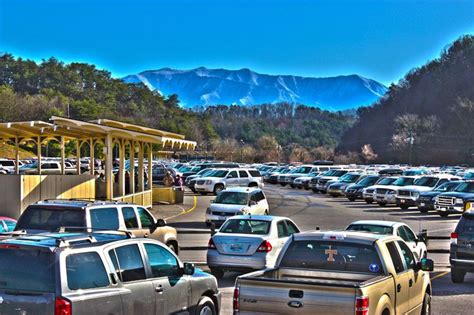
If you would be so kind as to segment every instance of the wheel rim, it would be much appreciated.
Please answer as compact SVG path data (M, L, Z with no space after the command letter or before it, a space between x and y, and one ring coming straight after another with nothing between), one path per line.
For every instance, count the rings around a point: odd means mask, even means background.
M205 305L201 310L199 314L202 315L213 315L212 309L207 305Z

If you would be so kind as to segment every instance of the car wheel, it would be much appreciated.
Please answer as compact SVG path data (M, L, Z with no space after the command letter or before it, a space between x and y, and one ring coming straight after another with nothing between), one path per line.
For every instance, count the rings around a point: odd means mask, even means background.
M422 310L421 314L424 315L430 315L431 313L431 296L427 293L426 292L424 298L423 303Z
M318 190L313 188L312 191L315 193L319 193L319 191Z
M216 195L223 190L224 190L224 186L221 184L217 184L216 186L215 184L214 190L214 194L216 194Z
M328 192L321 190L323 191L320 191L321 194L326 194Z
M426 208L419 208L420 213L427 213L428 211L428 209Z
M399 207L403 210L406 210L410 207L406 205L402 205Z
M451 279L453 283L463 283L465 277L466 271L455 268L452 268L451 271Z
M357 199L354 198L348 198L349 201L353 202Z
M206 221L205 223L207 227L211 226L211 222L210 221Z
M213 301L208 296L203 296L199 301L196 310L195 314L198 315L217 315L216 308Z
M178 254L178 249L175 243L173 242L169 242L165 245L169 246L167 247L176 254Z
M292 188L294 188L296 187L292 184L290 184L291 189Z
M442 217L448 217L449 214L446 212L439 212L439 215Z
M286 183L281 183L281 186L284 186L282 187L286 186Z
M385 207L387 205L384 203L379 203L377 204L381 207Z
M373 201L371 200L366 200L366 203L369 204L373 204Z
M222 269L218 268L210 268L211 274L217 278L218 279L224 278L223 277L224 275L224 271Z

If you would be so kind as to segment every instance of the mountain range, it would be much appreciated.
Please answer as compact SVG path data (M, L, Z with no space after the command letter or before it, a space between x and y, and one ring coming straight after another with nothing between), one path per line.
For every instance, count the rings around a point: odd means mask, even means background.
M369 105L376 101L386 93L387 87L377 81L357 75L350 75L322 78L287 75L276 75L260 74L248 69L233 70L221 69L210 69L202 67L190 70L178 70L169 68L147 71L124 77L123 80L128 83L142 83L152 90L157 91L163 95L178 94L182 106L189 108L216 105L251 105L279 103L284 102L307 105L329 110L347 110Z

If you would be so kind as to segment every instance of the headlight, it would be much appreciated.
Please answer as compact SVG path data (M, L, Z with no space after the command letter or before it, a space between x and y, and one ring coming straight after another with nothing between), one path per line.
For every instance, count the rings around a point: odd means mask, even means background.
M465 201L461 198L456 198L455 201L456 204L463 204L464 202Z
M473 203L471 202L467 202L465 206L465 211L467 211L472 210L473 206Z
M208 185L212 184L212 180L207 180L206 179L205 184Z
M417 192L413 192L412 195L413 197L418 198L420 194Z

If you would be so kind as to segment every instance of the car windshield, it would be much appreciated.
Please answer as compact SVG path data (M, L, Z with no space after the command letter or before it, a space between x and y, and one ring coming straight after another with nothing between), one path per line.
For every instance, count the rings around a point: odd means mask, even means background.
M81 209L80 210L64 209L51 209L34 206L25 210L25 211L20 218L16 226L15 230L32 230L55 231L61 227L81 227L85 226L85 211Z
M390 185L394 183L397 179L398 178L383 178L381 179L375 184L380 185Z
M248 193L221 191L217 196L214 202L214 203L219 204L244 205L248 204Z
M393 228L391 227L379 225L367 224L352 224L348 226L346 230L353 231L359 231L372 233L381 234L392 234L393 232Z
M285 252L279 267L288 268L294 268L313 269L331 271L335 271L354 272L376 274L383 274L384 272L379 256L373 246L360 244L336 241L305 240L293 241Z
M404 186L411 185L413 184L415 179L414 178L406 177L401 177L392 183L392 185L397 186Z
M340 177L347 173L347 171L343 170L335 170L333 174L329 176Z
M9 290L32 291L46 293L55 293L55 258L54 253L44 250L30 249L26 250L15 248L0 248L0 291Z
M414 185L419 186L430 187L434 187L439 180L438 178L434 177L424 177L417 179L414 183Z
M464 176L463 178L466 179L470 179L468 180L473 179L474 179L474 172L467 172Z
M462 183L453 191L457 192L470 193L474 193L474 182L464 182L466 183Z
M302 167L298 168L295 172L296 173L300 173L305 174L309 173L312 169L312 167Z
M228 219L220 229L218 233L229 233L248 234L252 234L265 235L269 233L271 221L267 221L247 219Z
M441 185L435 189L434 190L434 191L441 192L447 192L452 191L461 183L457 182L448 182Z
M225 177L228 173L228 171L226 170L216 170L216 171L206 176L209 176L221 178Z
M200 171L196 174L199 175L205 175L210 174L215 171L212 169L204 169Z
M340 182L348 183L352 183L356 181L360 176L361 175L355 174L346 174L340 178Z
M376 176L369 176L357 181L358 186L359 185L366 186L370 186L376 183L378 179L378 177Z

